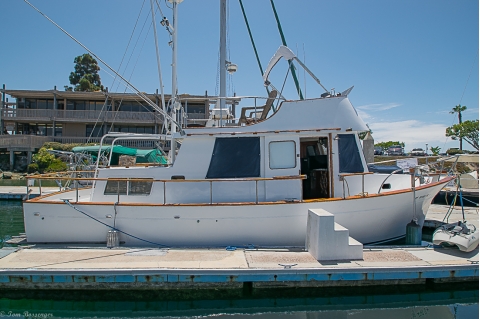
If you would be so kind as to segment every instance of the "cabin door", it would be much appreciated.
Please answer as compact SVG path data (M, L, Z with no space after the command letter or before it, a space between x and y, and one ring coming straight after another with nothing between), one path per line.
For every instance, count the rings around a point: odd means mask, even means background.
M303 180L303 199L327 198L330 197L329 164L329 153L328 137L323 138L313 139L306 139L300 142L301 174L306 175L307 179Z

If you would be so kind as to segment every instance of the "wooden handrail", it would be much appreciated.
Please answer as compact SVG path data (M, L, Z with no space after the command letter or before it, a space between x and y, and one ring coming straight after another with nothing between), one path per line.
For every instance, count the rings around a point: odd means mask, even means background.
M262 181L285 180L302 180L307 178L306 175L282 176L271 177L267 178L263 177L255 178L236 178L214 179L175 179L159 180L143 178L94 178L96 177L88 178L80 177L58 176L44 176L47 175L52 175L50 174L42 174L40 175L33 175L24 177L27 179L52 180L67 180L90 181L138 181L159 182L163 183L168 182L178 183L189 182L224 182L247 181ZM77 173L76 171L72 171L72 173ZM92 171L86 171L89 172L94 172Z

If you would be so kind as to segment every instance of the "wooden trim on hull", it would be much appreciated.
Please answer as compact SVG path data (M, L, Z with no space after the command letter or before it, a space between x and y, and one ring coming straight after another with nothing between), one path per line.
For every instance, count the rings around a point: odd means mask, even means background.
M217 206L223 206L227 207L232 206L250 206L273 205L280 205L291 204L308 203L329 202L338 201L364 199L394 195L413 192L413 189L405 189L377 194L369 194L364 196L358 195L351 196L344 198L340 197L330 198L324 198L288 201L262 202L257 203L253 202L241 202L219 203L215 203L211 204L207 203L179 203L171 204L149 203L135 203L121 202L116 205L118 206L129 206L136 207L147 206L152 207L159 206L157 207L172 206L191 207L202 206L206 207ZM64 205L64 201L49 201L43 199L56 195L64 193L74 192L74 190L68 190L70 191L57 192L25 201L25 203L36 203L47 204ZM431 188L442 184L446 184L455 177L447 177L440 181L420 186L415 188L415 191ZM115 204L115 202L75 202L71 202L80 205L91 205L110 206Z

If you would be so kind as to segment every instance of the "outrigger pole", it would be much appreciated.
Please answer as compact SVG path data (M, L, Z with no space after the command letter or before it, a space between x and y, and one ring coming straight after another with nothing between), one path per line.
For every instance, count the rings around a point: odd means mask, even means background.
M299 83L298 79L296 75L295 68L291 60L288 60L289 65L291 70L292 76L295 83L296 88L299 95L300 100L304 99ZM280 21L276 11L275 6L273 0L270 0L271 4L277 24L278 28L282 40L283 46L288 47L284 36Z

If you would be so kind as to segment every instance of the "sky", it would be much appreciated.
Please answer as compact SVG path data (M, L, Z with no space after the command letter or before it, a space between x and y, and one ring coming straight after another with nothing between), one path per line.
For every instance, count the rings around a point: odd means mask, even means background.
M341 92L354 85L349 99L372 131L375 142L398 141L406 143L405 150L437 146L444 152L451 147L458 147L458 142L445 137L445 128L458 122L457 116L448 112L458 104L467 106L463 120L479 119L479 2L472 0L329 0L276 0L275 4L287 44L327 88ZM88 0L76 1L54 0L28 0L35 6L143 92L154 93L160 86L149 0ZM73 58L87 52L23 0L0 0L0 24L2 39L0 58L0 83L12 90L36 90L63 89L74 66ZM178 5L178 92L196 95L219 94L218 78L219 54L219 14L220 0L186 0ZM228 0L228 60L238 65L238 72L228 76L227 94L241 96L267 96L238 0ZM269 0L242 0L263 69L282 43ZM172 88L170 34L158 23L163 14L173 23L171 5L164 0L158 0L161 10L156 12L157 29L161 66L161 77L165 93L170 94ZM325 91L298 67L297 73L303 93L308 98L315 98ZM100 63L102 84L115 92L125 92L125 88L104 65ZM287 64L282 60L271 74L271 82L278 88L282 87L287 71ZM283 94L288 99L298 99L292 80L288 77ZM473 149L465 141L464 148Z

